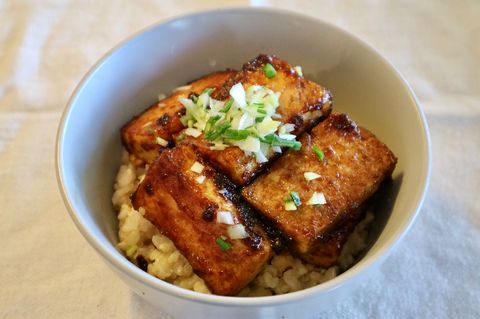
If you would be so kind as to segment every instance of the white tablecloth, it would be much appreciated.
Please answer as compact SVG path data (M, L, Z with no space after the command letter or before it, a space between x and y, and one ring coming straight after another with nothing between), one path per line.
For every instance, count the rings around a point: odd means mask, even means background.
M138 297L111 272L75 228L67 214L57 188L54 166L54 139L61 113L72 90L93 63L110 48L139 29L172 16L194 11L224 6L221 1L13 1L0 1L0 259L0 318L153 318L158 312ZM232 1L229 5L265 5L295 10L327 20L355 34L375 47L405 75L422 103L430 126L433 144L433 170L430 190L418 219L398 249L360 288L324 315L329 318L480 318L480 142L480 1L334 1L289 1Z

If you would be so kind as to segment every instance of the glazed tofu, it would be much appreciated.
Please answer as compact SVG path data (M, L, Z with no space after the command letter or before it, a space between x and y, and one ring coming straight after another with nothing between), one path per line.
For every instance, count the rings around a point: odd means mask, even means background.
M352 219L362 204L375 193L384 179L392 174L396 163L396 158L390 150L369 131L359 127L344 114L331 114L328 118L319 124L308 134L304 134L301 139L302 147L301 151L290 151L272 165L269 171L257 179L249 186L242 190L242 195L247 201L286 235L291 238L291 244L294 251L301 256L315 254L315 249L325 243L342 224ZM286 201L292 197L291 192L297 192L302 205L286 205ZM315 173L317 178L307 181L304 173ZM324 157L316 154L315 150L323 152ZM316 198L316 204L312 205L312 197ZM317 265L324 266L323 262L316 261ZM319 258L308 258L313 262Z
M133 206L137 209L144 207L146 216L161 232L172 240L177 248L187 259L193 268L195 273L203 279L213 294L222 295L235 295L254 278L271 256L271 246L247 205L243 203L233 184L224 176L213 170L189 147L183 145L163 151L148 170L144 179L132 197ZM231 239L238 236L246 238L238 239Z
M245 88L254 85L261 85L281 94L279 98L279 106L276 111L280 116L277 120L286 123L294 124L295 128L292 134L298 135L312 127L331 112L332 98L330 92L318 84L304 78L296 72L294 68L286 62L274 56L261 55L243 66L242 70L230 77L220 89L213 92L212 97L219 100L227 100L229 96L229 90L235 83L242 83ZM253 155L247 155L240 149L236 147L231 147L221 151L211 149L211 144L201 136L197 138L187 137L182 142L194 146L211 164L215 168L227 176L240 187L249 183L263 170L267 163L258 163ZM269 79L265 74L263 68L268 62L276 69L276 75ZM272 153L267 157L271 159L277 157L278 153Z
M158 155L160 150L166 147L168 143L173 140L173 134L177 133L184 128L180 120L185 111L184 107L179 101L180 98L185 98L192 94L200 94L207 88L219 88L236 71L224 71L211 74L204 77L176 90L173 94L155 104L138 116L133 119L121 128L121 135L122 141L129 153L142 160L151 164Z

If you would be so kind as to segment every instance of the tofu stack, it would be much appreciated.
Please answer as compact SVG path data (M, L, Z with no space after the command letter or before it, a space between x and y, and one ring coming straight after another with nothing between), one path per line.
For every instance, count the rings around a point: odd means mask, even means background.
M322 267L328 267L336 263L342 247L361 217L365 203L378 189L381 183L392 174L397 160L392 152L369 131L358 126L344 114L331 113L332 99L330 92L321 86L304 78L299 70L274 56L260 55L242 67L240 71L229 70L212 74L193 82L188 86L152 106L121 129L122 141L127 149L139 162L149 164L145 177L132 197L134 209L144 208L146 217L165 235L169 237L214 294L225 295L236 295L258 274L273 255L272 243L278 240L266 235L265 229L281 233L289 250L311 264ZM194 134L190 123L187 129L184 121L185 105L179 102L181 98L196 98L207 89L213 89L210 97L227 105L232 88L239 83L248 86L261 86L279 94L275 117L279 121L291 126L289 134L299 138L300 150L278 147L261 162L256 156L235 146L216 148L214 143L206 138L206 131ZM276 71L275 76L265 76L265 69L268 65Z

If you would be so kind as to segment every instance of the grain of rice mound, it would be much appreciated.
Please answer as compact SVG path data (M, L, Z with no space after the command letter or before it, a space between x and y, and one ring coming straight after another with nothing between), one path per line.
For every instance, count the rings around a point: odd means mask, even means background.
M144 211L142 207L138 211L133 208L130 197L144 177L146 167L136 167L130 160L128 153L124 151L121 166L117 174L112 201L118 212L119 228L119 242L117 246L132 262L143 268L151 275L180 287L203 293L211 293L203 280L194 273L191 266L186 259L176 248L172 241L157 230L144 216ZM240 292L239 296L262 296L283 294L311 287L334 278L340 270L344 271L354 263L356 257L366 246L366 240L368 233L368 227L373 220L373 215L370 211L364 219L358 224L345 245L340 256L338 266L322 269L306 263L288 253L276 254L251 283Z

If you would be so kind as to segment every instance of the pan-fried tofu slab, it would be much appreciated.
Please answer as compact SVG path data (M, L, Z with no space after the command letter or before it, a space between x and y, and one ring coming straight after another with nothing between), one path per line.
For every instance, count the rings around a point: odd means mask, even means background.
M185 111L184 107L179 101L180 98L185 98L192 94L200 94L207 88L219 88L235 71L229 70L208 75L185 86L178 89L171 95L155 104L123 126L121 130L121 135L123 143L129 153L150 164L158 155L160 150L166 147L168 143L173 140L173 134L177 133L184 128L180 120Z
M164 150L148 170L144 179L132 197L133 206L137 209L144 207L146 217L164 234L172 240L177 248L187 259L198 276L202 277L212 293L222 295L235 295L254 278L271 256L271 247L246 204L241 202L240 196L232 188L233 184L202 161L192 149L186 146L178 146L172 149Z
M344 222L352 218L358 207L376 192L381 182L387 177L391 175L396 164L396 156L368 130L359 127L344 114L331 114L327 119L316 126L312 131L301 138L302 148L299 152L290 151L272 165L269 171L257 179L249 186L243 189L242 194L247 201L277 227L292 239L292 247L299 255L312 253L316 247ZM295 205L293 198L301 201L301 205ZM313 180L307 180L305 173Z
M274 119L286 123L295 124L295 129L290 134L298 135L312 127L331 112L332 96L328 90L298 74L296 70L286 62L274 56L261 55L243 66L242 70L230 77L220 89L213 92L212 97L218 100L227 100L232 86L238 83L242 83L245 89L252 85L261 85L280 93L278 110L279 118ZM215 168L227 176L235 183L240 186L248 184L259 174L266 163L258 163L253 155L247 155L240 149L236 147L230 147L221 151L211 149L211 143L205 140L203 135L197 138L187 137L183 142L194 146L211 164ZM276 74L272 78L267 77L263 69L268 62L274 67ZM272 153L267 156L270 160L275 157L278 153Z

